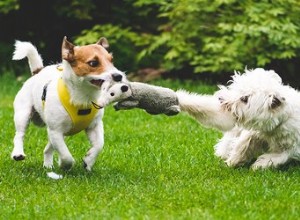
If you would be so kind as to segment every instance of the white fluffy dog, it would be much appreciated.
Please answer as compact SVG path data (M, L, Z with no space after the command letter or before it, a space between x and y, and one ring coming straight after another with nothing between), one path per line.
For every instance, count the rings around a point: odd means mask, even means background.
M118 70L112 63L112 55L107 52L108 43L105 38L101 38L97 43L84 46L76 46L68 42L65 37L62 44L62 63L58 65L54 65L43 67L42 59L34 46L30 43L17 41L13 59L18 60L27 57L31 71L34 75L26 81L21 89L15 97L14 106L14 119L16 131L14 139L14 148L12 152L11 157L16 160L21 160L25 159L23 140L28 123L32 120L36 124L41 125L45 124L47 128L48 138L48 143L45 148L44 153L44 166L50 169L53 165L53 156L54 150L58 151L60 167L64 169L70 169L74 163L74 159L64 141L64 136L68 135L72 135L84 130L88 136L91 146L83 160L86 169L90 171L94 163L104 144L104 133L102 119L104 113L103 109L97 109L93 103L96 102L100 94L100 90L101 86L104 81L120 81L125 78L123 73Z
M262 169L272 167L277 167L286 163L292 159L300 160L300 93L287 85L283 85L280 77L273 71L267 71L259 68L254 70L248 70L243 74L236 73L228 86L221 86L219 91L209 98L211 100L201 104L201 100L208 99L207 96L195 95L180 91L178 93L181 110L185 111L194 116L202 123L218 128L225 131L224 136L215 147L215 151L216 155L224 159L229 166L237 166L249 163L256 159L252 167L254 169Z

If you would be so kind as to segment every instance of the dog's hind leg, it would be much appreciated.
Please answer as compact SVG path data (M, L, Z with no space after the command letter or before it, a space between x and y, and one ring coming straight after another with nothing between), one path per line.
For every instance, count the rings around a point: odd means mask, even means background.
M59 157L59 164L62 169L67 170L71 169L75 161L74 160L71 154L64 141L64 137L62 133L58 131L54 130L52 130L48 128L48 130L47 128L50 143L53 148L58 151ZM46 147L46 152L50 150L51 152L51 149ZM46 155L49 156L49 155L50 154Z
M84 166L88 171L91 171L92 167L93 166L95 162L97 157L101 151L103 147L104 143L104 132L103 125L102 121L98 121L97 125L94 127L93 127L86 129L86 133L88 137L91 144L91 147L83 160Z
M25 156L23 143L25 132L30 120L32 109L32 104L28 97L31 97L27 94L26 89L22 89L17 95L14 102L14 118L15 128L16 130L13 142L14 142L14 146L13 150L11 154L11 158L17 161L26 159L25 158Z
M49 169L53 168L53 157L54 149L50 141L49 141L46 146L44 150L44 161L43 166L46 168L51 168Z

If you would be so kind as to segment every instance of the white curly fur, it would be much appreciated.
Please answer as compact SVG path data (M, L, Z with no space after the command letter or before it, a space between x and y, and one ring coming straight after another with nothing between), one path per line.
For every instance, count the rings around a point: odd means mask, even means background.
M300 93L289 86L283 85L280 77L273 71L266 71L262 69L256 69L252 71L246 71L245 75L236 74L233 78L232 82L227 88L222 87L219 94L227 94L221 98L223 107L237 117L237 125L250 131L235 137L240 141L244 139L250 140L248 144L240 144L236 147L231 147L232 151L227 159L227 164L235 166L241 163L242 156L241 151L246 152L248 148L253 149L251 142L259 142L262 147L253 151L257 151L263 147L265 142L268 150L259 156L252 166L253 169L273 167L277 167L284 164L292 159L300 160L300 102L296 101L300 99ZM254 159L253 154L249 154L247 161Z
M236 72L228 86L220 86L220 90L215 93L207 103L201 101L207 96L189 96L189 99L193 100L192 108L182 108L181 110L187 112L196 118L202 123L218 128L226 132L220 141L215 145L215 154L224 160L230 166L239 166L250 162L256 160L252 166L253 170L280 166L293 159L300 160L300 93L289 86L283 85L280 76L273 71L269 71L259 68L252 70L247 70L242 74ZM179 98L180 106L184 106L185 100ZM227 130L220 126L222 123L235 126L225 126ZM209 109L211 114L202 114ZM216 100L219 100L219 106Z
M220 104L219 97L217 96L205 95L201 95L194 93L190 93L184 90L180 90L176 92L178 99L181 111L186 112L192 116L205 126L212 127L216 128L222 131L226 131L232 129L235 124L235 118L228 112L223 110Z

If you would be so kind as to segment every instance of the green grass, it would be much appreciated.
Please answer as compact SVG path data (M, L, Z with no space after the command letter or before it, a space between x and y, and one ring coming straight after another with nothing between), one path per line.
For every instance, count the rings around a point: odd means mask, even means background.
M228 168L223 162L214 156L213 146L221 135L217 130L204 128L191 118L184 114L171 117L161 115L153 116L147 114L141 110L135 110L115 112L112 107L107 107L104 119L105 127L105 146L96 163L92 172L86 172L82 167L81 160L88 148L88 142L83 132L65 140L76 160L76 164L72 170L65 173L55 166L55 171L64 175L64 179L58 180L49 179L46 175L47 170L42 169L43 157L43 150L47 139L45 129L39 129L33 125L29 126L25 140L25 152L27 156L26 160L17 162L10 159L14 132L12 103L15 95L22 84L9 75L5 75L0 78L0 118L1 122L0 179L0 219L252 219L298 219L300 211L300 196L299 189L300 168L296 165L291 165L279 170L272 170L253 172L246 167L237 169ZM216 87L205 85L199 82L158 81L154 83L175 89L184 88L191 91L207 93L213 92Z

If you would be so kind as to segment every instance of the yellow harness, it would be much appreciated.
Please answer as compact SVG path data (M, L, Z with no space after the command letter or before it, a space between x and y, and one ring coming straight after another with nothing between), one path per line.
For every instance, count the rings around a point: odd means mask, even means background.
M75 106L74 104L70 103L70 94L62 78L58 79L57 89L59 97L60 100L65 109L68 113L72 121L73 125L72 129L66 134L69 135L75 134L87 128L90 124L96 115L98 111L98 110L95 106L91 104L91 105L87 107L79 106ZM46 95L47 87L47 83L44 88L43 94L42 97L43 107L45 104ZM61 67L56 68L60 71L62 71Z
M57 88L60 100L65 109L68 113L73 123L73 126L71 130L66 134L70 135L71 134L75 134L87 128L90 124L96 115L98 111L92 104L87 108L82 106L75 106L74 104L70 103L70 95L68 90L65 84L62 79L63 78L59 78Z

